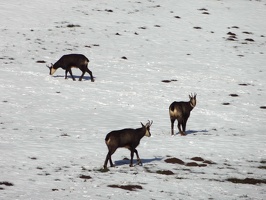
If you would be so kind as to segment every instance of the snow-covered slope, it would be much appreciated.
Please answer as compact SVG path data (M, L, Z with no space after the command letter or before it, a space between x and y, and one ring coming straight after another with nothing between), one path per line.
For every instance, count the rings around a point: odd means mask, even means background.
M10 1L0 3L1 12L0 47L0 89L1 93L0 106L0 199L201 199L265 199L266 190L265 185L266 142L265 84L266 2L253 0L217 1L206 0L170 1L107 1L87 0L33 1ZM151 129L152 138L143 138L138 149L143 162L143 166L128 167L129 150L119 149L113 156L116 166L105 172L101 171L107 150L104 140L106 134L113 130L124 128L137 128L148 120L154 120ZM53 77L48 75L49 71L45 66L57 61L61 56L69 53L82 53L90 59L89 67L95 77L95 82L91 82L88 73L82 82L64 79L64 71L60 68ZM189 93L197 93L197 105L192 112L187 124L188 136L182 137L178 134L171 136L168 108L173 101L187 101ZM75 77L79 77L81 72L74 68Z

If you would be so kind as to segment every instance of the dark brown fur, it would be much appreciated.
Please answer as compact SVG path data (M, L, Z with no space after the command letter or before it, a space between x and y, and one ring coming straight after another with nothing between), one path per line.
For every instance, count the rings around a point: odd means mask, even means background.
M65 70L65 79L67 79L67 77L68 71L75 82L75 78L73 76L71 68L78 68L82 71L82 75L80 76L79 81L81 81L83 77L86 72L90 74L91 80L93 83L94 79L92 73L88 68L87 66L89 62L89 59L85 56L81 54L70 54L66 55L63 55L56 63L51 65L50 68L48 65L48 67L50 70L50 75L54 74L53 73L52 70L54 70L54 72L59 68L61 68Z
M190 101L188 102L182 102L184 101L178 102L173 102L169 107L169 112L171 123L171 133L173 136L174 132L174 123L176 119L178 122L178 126L177 126L181 135L186 135L186 124L188 119L190 115L191 110L196 106L196 95L195 93L193 97L192 93L190 96L189 94ZM182 130L181 128L182 126Z
M134 129L128 128L120 130L113 131L107 134L105 141L108 148L108 152L104 164L104 168L107 168L108 159L112 168L114 165L111 158L112 154L116 151L117 148L119 148L123 147L129 149L131 153L131 158L130 165L132 168L133 164L133 159L134 153L136 154L138 163L136 164L142 164L137 151L136 148L139 144L141 139L144 136L150 137L151 136L150 131L150 127L152 123L148 122L145 126L141 123L142 127L140 128Z

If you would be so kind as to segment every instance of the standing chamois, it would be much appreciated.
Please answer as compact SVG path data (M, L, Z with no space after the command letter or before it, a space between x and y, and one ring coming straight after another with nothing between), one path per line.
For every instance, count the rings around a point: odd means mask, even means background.
M171 123L171 133L173 136L174 132L174 123L176 119L178 121L178 125L179 133L184 136L185 134L186 136L186 124L192 110L196 105L196 95L195 93L193 97L192 93L190 96L189 94L190 101L188 102L173 102L169 107L169 112ZM181 131L181 127L182 125L182 129Z
M50 70L50 75L53 75L58 68L61 68L65 70L65 79L67 79L67 76L68 72L69 72L74 82L75 81L75 77L74 79L71 68L78 68L82 71L82 75L80 76L79 81L81 81L85 73L88 72L90 75L92 83L94 80L92 73L88 68L87 66L89 62L89 59L85 56L81 54L69 54L67 55L63 55L55 64L51 64L51 66L46 65Z
M108 153L106 157L106 159L104 163L104 167L106 170L108 161L108 159L112 168L114 165L111 158L112 154L116 151L117 148L123 147L129 149L131 153L131 157L130 166L131 168L133 165L133 159L134 153L136 154L137 158L137 163L138 165L142 165L142 163L139 156L137 151L136 148L139 144L141 139L145 136L149 137L151 136L150 129L151 124L152 126L152 121L147 121L149 122L145 125L144 126L141 122L142 127L140 128L135 129L127 128L125 129L112 131L106 135L105 142L108 148Z

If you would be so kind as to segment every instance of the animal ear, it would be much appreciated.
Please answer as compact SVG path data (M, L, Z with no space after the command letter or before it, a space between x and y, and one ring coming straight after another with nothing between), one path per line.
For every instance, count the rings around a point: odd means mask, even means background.
M142 126L143 128L144 126L142 122L140 122Z

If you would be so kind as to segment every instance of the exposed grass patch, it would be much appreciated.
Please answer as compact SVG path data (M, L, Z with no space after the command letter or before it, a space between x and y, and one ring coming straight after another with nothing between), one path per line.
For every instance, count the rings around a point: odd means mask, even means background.
M224 103L221 104L223 105L230 105L230 103L226 102Z
M210 160L206 160L204 161L203 162L203 163L208 164L216 164L216 163Z
M229 96L234 97L238 97L240 95L236 94L229 94Z
M241 83L237 85L244 86L248 86L252 84L246 83Z
M255 42L255 40L251 38L246 38L245 41L254 42Z
M173 79L169 80L163 80L160 82L168 83L178 81L176 79Z
M247 178L243 179L233 178L229 178L225 180L227 181L238 184L250 184L254 185L259 184L266 184L266 179L261 179Z
M199 164L195 162L189 162L188 164L187 162L185 166L194 167L205 167L208 165L206 164Z
M87 179L85 180L90 179L93 177L86 175L80 175L79 178L83 179Z
M259 162L262 164L266 164L266 160L264 159Z
M166 163L177 164L184 165L185 163L185 162L177 158L169 158L165 160Z
M65 137L69 137L71 136L66 133L63 133L59 136Z
M70 24L69 23L66 27L71 28L78 27L82 27L80 25Z
M174 173L170 170L159 170L155 172L158 174L167 175L174 175Z
M113 184L115 185L108 185L108 187L114 188L118 188L130 191L136 191L138 189L143 189L142 186L138 185L119 185Z
M0 182L0 185L10 186L14 186L14 184L6 181L2 181L4 182Z
M40 60L36 61L36 63L45 63L47 62L43 60Z
M194 157L190 159L192 160L202 162L204 161L204 159L200 157Z

